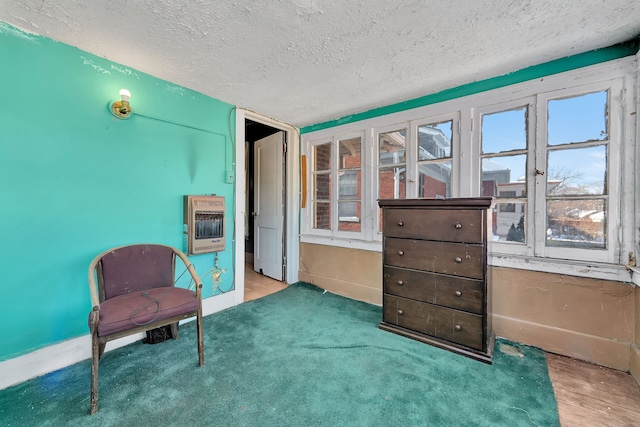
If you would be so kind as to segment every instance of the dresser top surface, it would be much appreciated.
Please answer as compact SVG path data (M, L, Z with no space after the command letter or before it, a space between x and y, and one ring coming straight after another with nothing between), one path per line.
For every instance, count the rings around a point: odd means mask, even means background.
M475 198L467 198L429 199L425 198L417 199L379 199L378 203L380 207L435 207L452 208L456 207L463 208L488 208L492 202L492 197L477 197Z

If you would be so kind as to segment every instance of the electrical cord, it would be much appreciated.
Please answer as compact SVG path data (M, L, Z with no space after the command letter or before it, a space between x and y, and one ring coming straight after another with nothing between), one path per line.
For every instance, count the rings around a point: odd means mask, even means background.
M139 323L134 320L135 315L139 313L142 310L149 307L151 304L144 305L140 307L135 310L130 314L130 318L131 322L138 326L143 326L151 323L155 321L158 317L161 311L159 297L151 297L148 292L144 292L141 296L150 298L154 301L157 307L156 313L154 317L147 322Z
M214 267L203 274L199 278L201 282L206 276L211 275L214 282L212 292L213 290L213 295L216 295L216 290L223 294L231 291L233 287L233 279L231 285L227 290L223 290L220 286L220 276L228 270L226 269L221 269L218 264L218 253L216 252L214 264ZM195 284L192 279L187 289L191 289Z

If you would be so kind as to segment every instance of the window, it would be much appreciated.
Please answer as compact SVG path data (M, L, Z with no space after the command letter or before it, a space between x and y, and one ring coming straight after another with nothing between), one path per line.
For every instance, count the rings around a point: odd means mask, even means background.
M567 257L600 261L615 260L613 252L620 242L617 230L618 203L613 203L610 194L620 194L617 190L620 180L619 155L623 148L620 138L620 129L612 129L613 122L620 125L620 107L615 108L611 101L612 93L617 93L620 97L621 89L616 84L606 87L588 87L581 90L565 90L540 96L541 107L546 107L546 114L539 126L541 134L539 152L543 154L537 159L538 185L544 186L535 202L542 206L537 226L543 231L535 250L536 256L551 257ZM612 138L614 132L618 137Z
M633 231L635 136L635 116L623 113L626 108L635 112L635 62L630 58L624 65L606 64L585 70L578 70L483 93L303 135L303 150L315 159L308 181L315 184L310 194L313 210L306 209L301 240L380 251L381 222L377 199L492 196L489 257L500 266L513 262L528 269L533 264L544 271L563 272L563 260L617 264L626 263L626 254L634 248ZM541 262L556 266L546 271Z
M417 143L418 197L423 198L446 198L451 196L452 144L453 121L449 120L444 122L427 124L421 125L417 127Z
M406 196L406 149L406 128L399 130L380 133L378 139L378 196L382 199L404 199Z
M529 103L511 108L509 104L500 106L503 110L494 111L495 107L489 110L479 109L480 129L480 151L481 171L480 180L481 186L480 195L495 198L492 219L492 227L491 231L492 241L523 246L527 243L527 200L528 196L527 163L529 156L529 134L528 129Z
M343 237L352 236L358 237L362 230L362 190L363 186L362 171L362 135L338 137L316 141L309 145L310 159L310 177L309 181L311 185L309 203L312 214L308 220L309 229L318 235L327 236L339 236Z
M312 186L313 190L312 195L312 204L314 212L313 219L313 228L321 230L331 230L331 147L331 143L323 143L314 146L312 159L313 163L312 175L313 173Z
M403 128L380 132L378 134L378 152L377 167L378 199L406 199L406 147L407 129ZM378 212L378 232L382 232L382 218L380 208L377 208Z
M361 152L362 142L360 137L338 140L339 151L338 180L338 229L342 231L361 231L360 219L361 205L360 199L361 193Z
M608 111L608 93L604 91L595 93L560 99L552 99L548 101L547 150L547 181L546 189L547 213L546 246L567 247L593 249L606 249L606 221L608 200L607 193Z
M607 166L609 147L609 115L608 88L592 92L589 87L542 94L522 100L521 106L511 107L515 101L490 107L477 109L476 117L480 123L478 139L480 144L480 195L495 197L492 219L492 250L533 256L605 261L610 258L607 243L607 220L609 208L607 184L611 179L610 170Z

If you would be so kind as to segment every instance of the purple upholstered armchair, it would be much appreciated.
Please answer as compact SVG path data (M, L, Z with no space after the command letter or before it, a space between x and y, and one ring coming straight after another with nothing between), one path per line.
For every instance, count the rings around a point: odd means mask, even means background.
M92 336L91 403L90 413L95 414L98 409L98 366L107 342L118 338L168 325L171 325L173 339L178 338L177 321L195 316L197 320L197 342L200 367L204 364L202 317L201 282L189 260L184 253L172 247L154 244L138 244L114 248L101 253L90 264L88 274L93 310L89 313L89 326ZM195 291L174 286L176 258L180 258L195 284Z

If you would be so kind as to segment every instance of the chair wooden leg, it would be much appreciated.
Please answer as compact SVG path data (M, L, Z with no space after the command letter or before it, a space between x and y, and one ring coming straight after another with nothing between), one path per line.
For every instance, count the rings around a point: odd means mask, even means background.
M177 340L179 336L178 333L178 324L177 322L170 325L172 337L175 341L176 338Z
M99 347L98 360L100 361L105 349L106 343L101 342L99 343Z
M104 344L99 343L99 339L95 330L92 334L92 355L91 378L91 393L90 414L93 415L98 412L98 371L100 359L101 349L104 350Z
M204 365L204 350L203 333L203 329L202 322L203 324L202 314L202 310L200 309L197 314L197 325L198 345L199 363L200 367Z

